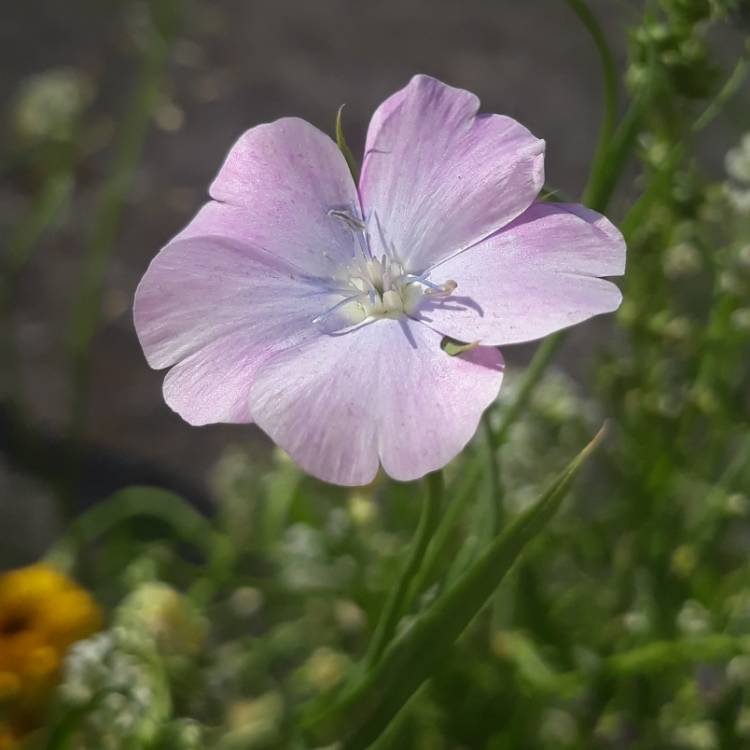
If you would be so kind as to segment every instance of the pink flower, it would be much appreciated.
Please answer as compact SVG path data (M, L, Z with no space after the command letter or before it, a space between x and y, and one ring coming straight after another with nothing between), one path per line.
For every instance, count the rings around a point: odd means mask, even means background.
M150 366L169 369L164 382L165 402L191 424L255 422L308 472L330 482L354 486L372 481L380 465L395 479L412 480L443 466L460 452L475 432L482 413L499 394L504 360L495 346L533 340L618 307L622 298L616 286L600 277L623 274L625 258L623 238L606 218L578 205L535 203L543 182L544 143L510 117L479 114L476 96L420 75L380 106L370 123L359 188L333 140L300 118L286 118L248 130L232 149L210 189L211 201L153 260L135 295L135 327ZM440 348L444 335L481 346L453 357Z

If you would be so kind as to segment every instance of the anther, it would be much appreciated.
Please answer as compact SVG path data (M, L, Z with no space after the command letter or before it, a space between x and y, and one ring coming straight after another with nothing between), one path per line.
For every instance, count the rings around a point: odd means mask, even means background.
M363 231L367 228L364 222L351 215L348 211L340 209L330 209L327 214L343 221L354 231Z
M334 313L349 304L356 302L366 295L365 293L361 293L352 295L344 299L337 303L320 315L313 319L313 324L317 324L329 317Z
M446 295L450 295L458 286L456 281L452 280L448 280L442 284L442 293ZM427 294L431 293L428 290Z

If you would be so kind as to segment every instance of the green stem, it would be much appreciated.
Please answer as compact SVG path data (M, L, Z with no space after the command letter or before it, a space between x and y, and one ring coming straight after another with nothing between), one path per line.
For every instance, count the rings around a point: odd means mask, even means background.
M724 84L715 97L692 125L693 132L699 132L709 125L720 113L726 104L734 95L738 91L746 77L750 66L750 60L743 55L737 63L729 77Z
M69 709L65 712L57 723L51 726L48 737L43 746L43 750L67 750L71 746L73 735L79 730L80 726L89 715L94 712L107 697L118 692L116 688L108 687L97 691L92 698L81 706Z
M512 426L525 408L544 373L556 354L564 339L564 332L559 332L544 339L537 349L529 365L525 371L514 400L502 414L498 428L494 432L495 447L499 448L505 441Z
M20 407L23 400L23 383L13 324L18 282L21 273L31 257L35 247L50 227L58 221L69 201L73 185L72 169L67 165L48 176L25 216L21 219L9 240L0 281L0 324L2 328L2 354L0 358L8 369L8 392L12 406L17 407L20 415Z
M92 343L99 326L105 277L116 239L127 197L137 169L152 115L158 99L178 24L181 0L155 0L152 4L152 26L149 30L150 38L144 41L144 50L141 68L116 144L111 173L101 189L84 257L80 286L74 298L68 336L68 354L70 362L70 395L69 436L72 441L79 439L84 431L89 380L89 357ZM74 515L76 490L80 471L80 457L73 456L68 473L60 491L63 512L69 516Z
M487 501L487 528L490 538L494 537L499 531L502 525L503 509L502 489L500 477L499 454L495 447L497 444L495 439L494 430L490 421L490 414L486 413L483 419L486 438L488 476Z
M409 607L419 594L427 589L437 576L440 562L447 553L447 549L454 528L461 514L465 509L468 498L472 495L475 487L481 479L484 463L480 454L473 456L458 484L449 494L450 500L441 515L440 521L426 552L424 561L412 582L404 604L404 608Z
M483 473L484 463L478 455L468 465L460 486L455 492L442 518L427 552L424 564L414 580L406 601L410 602L434 580L439 563L445 554L452 530L465 505L466 500L473 492ZM525 372L514 400L502 414L498 428L491 430L494 449L493 454L503 445L512 426L526 407L536 387L564 340L564 331L543 339Z
M216 534L211 524L180 497L169 491L151 487L131 487L120 491L93 507L70 523L65 534L49 551L46 557L66 569L70 568L82 546L90 544L123 523L139 517L145 517L157 520L170 527L177 537L203 551L207 559L212 558Z
M614 59L605 35L596 17L583 0L565 0L590 34L599 55L604 83L604 112L593 162L598 167L606 163L606 156L609 150L611 140L615 130L618 105L618 76ZM593 169L590 178L589 183L584 194L588 193L597 179L597 169Z
M30 259L34 249L45 233L57 220L69 200L73 185L72 167L67 165L47 177L41 190L31 206L29 212L19 223L11 236L8 249L7 264L10 275L19 273Z
M644 117L654 95L655 83L655 74L648 77L648 82L631 102L619 125L612 135L607 150L597 154L583 197L583 203L597 212L604 212L608 206L640 131ZM651 50L649 66L652 71L655 64L655 53Z
M433 532L442 500L444 486L442 472L435 472L427 476L427 491L423 493L423 500L421 513L411 550L398 584L389 594L365 658L365 666L369 670L379 662L386 648L392 639L399 621L404 613L404 608L408 600L409 588L421 566Z
M126 114L115 149L112 171L101 190L84 259L81 286L76 295L71 320L69 346L72 365L71 379L72 399L70 423L72 436L76 436L81 432L85 414L85 403L88 380L88 358L91 344L98 327L105 275L120 224L125 202L139 162L152 114L158 99L175 32L175 28L157 28L157 15L165 9L157 7L172 0L157 0L153 15L153 26L132 97L127 107Z
M640 197L636 200L620 223L620 229L626 240L630 240L633 234L644 222L655 201L659 198L663 190L669 186L669 182L673 177L675 169L679 163L683 153L682 144L675 144L664 159L660 168L649 180Z
M611 140L610 146L602 160L596 163L593 169L583 197L583 203L594 210L600 212L606 211L617 183L622 174L624 168L639 133L648 98L646 93L632 102Z
M606 140L607 148L601 151L597 149L589 180L583 196L583 203L596 211L605 212L638 135L644 114L651 97L651 92L648 88L631 104L619 125L612 135L607 135L606 131L609 127L607 115L603 124L605 132L600 138L600 143ZM495 433L496 445L502 445L510 429L524 408L564 339L566 331L561 331L545 339L537 350L527 370L515 400L506 411L500 426ZM609 78L610 72L605 72L605 79ZM575 0L566 0L575 6Z
M605 37L595 17L581 0L566 0L588 29L599 51L605 83L605 112L598 143L588 182L582 199L584 204L597 211L605 212L638 134L644 113L651 96L650 89L645 90L629 107L618 127L614 128L617 110L617 92L616 69ZM495 432L495 440L498 447L504 442L510 429L522 412L564 339L566 331L561 331L547 338L541 343L525 373L524 378L514 401L504 413L500 426Z
M424 685L413 694L404 708L390 724L386 728L383 733L372 745L368 750L399 750L404 747L410 739L408 731L410 722L413 720L413 708L424 695L426 686Z
M560 332L543 340L524 374L516 397L507 410L503 412L498 429L491 429L487 421L487 436L490 442L489 482L490 486L487 496L487 513L478 512L475 519L475 533L467 539L448 572L447 579L449 583L453 582L475 558L478 552L483 549L500 530L501 491L498 466L496 462L501 447L504 443L512 426L526 407L534 391L563 341L564 332Z

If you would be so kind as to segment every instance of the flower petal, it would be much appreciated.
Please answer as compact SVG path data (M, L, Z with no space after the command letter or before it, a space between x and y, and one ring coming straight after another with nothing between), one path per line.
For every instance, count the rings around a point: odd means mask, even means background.
M226 238L204 237L173 241L155 257L137 289L134 306L135 327L148 362L154 369L178 365L166 376L164 393L168 404L192 424L250 421L247 404L247 395L255 368L272 353L310 336L320 335L311 321L338 299L267 252Z
M216 227L222 235L222 223L226 222L228 231L239 234L244 240L283 258L305 272L317 275L330 275L330 271L353 257L355 245L351 231L342 220L329 214L330 209L346 210L360 217L358 194L345 160L333 140L306 121L296 118L284 118L268 124L263 124L246 131L232 148L210 189L211 196L223 205L214 206L204 218L209 226L198 224L189 231L194 235Z
M190 424L196 426L218 423L252 423L248 393L254 374L267 353L259 352L256 343L235 334L216 339L169 370L164 378L163 391L164 399L168 406Z
M448 86L435 79L420 75L382 104L373 116L368 132L365 157L360 182L360 194L365 215L375 211L387 243L393 246L410 271L420 272L453 254L474 244L510 222L531 205L543 184L544 141L536 139L528 130L511 118L498 115L477 115L480 100L469 92ZM379 232L371 232L376 254L380 255Z
M442 300L426 297L416 316L441 333L460 340L494 345L509 344L533 340L600 314L615 311L621 302L621 294L615 284L598 277L620 275L624 272L626 247L622 235L606 218L582 206L540 203L533 206L509 226L479 244L439 265L430 272L430 279L439 284L452 280L458 283L455 292Z
M255 421L308 472L326 481L347 485L364 485L374 479L380 461L389 475L398 480L413 480L442 467L462 450L475 431L482 413L497 395L502 379L502 358L496 349L480 348L452 358L440 349L441 336L414 321L387 319L376 320L342 335L323 336L273 356L258 371L250 391L251 411Z

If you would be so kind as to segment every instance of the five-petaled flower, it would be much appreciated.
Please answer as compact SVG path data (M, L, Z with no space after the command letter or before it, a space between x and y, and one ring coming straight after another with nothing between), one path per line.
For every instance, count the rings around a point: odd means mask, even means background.
M370 122L359 186L355 185L342 154L330 138L302 119L286 118L248 130L234 146L210 189L211 198L189 225L154 258L135 295L135 326L150 366L171 369L163 382L166 402L193 426L217 422L256 423L308 472L327 481L349 485L368 484L381 466L393 478L409 481L441 467L459 453L475 431L482 413L498 394L504 369L497 346L533 340L618 307L622 297L616 286L602 278L624 273L625 247L622 236L607 219L581 206L536 202L543 183L544 143L510 117L479 114L476 96L420 74L380 106ZM440 346L444 336L480 346L451 357Z

